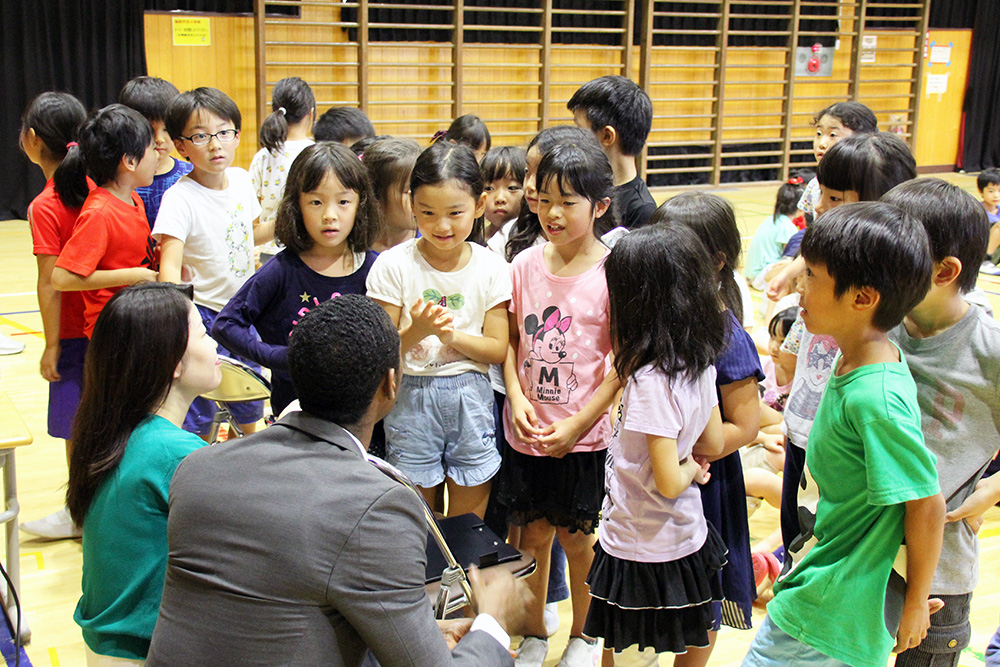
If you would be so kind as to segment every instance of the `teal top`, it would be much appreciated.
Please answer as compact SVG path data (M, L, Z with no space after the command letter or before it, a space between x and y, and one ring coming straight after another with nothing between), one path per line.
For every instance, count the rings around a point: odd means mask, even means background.
M798 230L790 218L784 215L769 217L762 222L751 242L745 268L745 274L747 278L752 279L769 266L780 259L784 248L788 241Z
M817 542L799 564L774 587L777 596L767 605L772 621L789 635L831 657L858 667L884 667L894 644L894 628L891 634L884 620L888 579L904 537L905 502L938 494L939 488L934 455L925 447L915 385L901 352L901 362L866 365L839 376L833 374L819 404L805 459L819 492L814 532Z
M168 552L167 533L168 489L176 467L187 454L207 444L197 436L184 431L162 417L150 415L130 435L122 462L101 484L85 517L83 528L83 556L82 595L73 617L81 628L84 641L96 654L139 660L146 658L157 617L164 583Z

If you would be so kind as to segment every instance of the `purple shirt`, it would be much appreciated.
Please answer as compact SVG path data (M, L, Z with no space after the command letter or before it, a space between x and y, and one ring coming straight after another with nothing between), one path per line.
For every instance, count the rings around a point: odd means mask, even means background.
M599 538L602 547L607 553L624 560L651 563L668 562L688 556L702 547L708 534L698 484L693 483L675 499L667 498L657 491L645 435L676 439L679 461L690 456L694 445L705 429L713 409L717 404L715 367L710 367L693 381L685 377L671 380L651 366L645 366L629 378L625 386L606 459L606 494L602 510L603 516Z

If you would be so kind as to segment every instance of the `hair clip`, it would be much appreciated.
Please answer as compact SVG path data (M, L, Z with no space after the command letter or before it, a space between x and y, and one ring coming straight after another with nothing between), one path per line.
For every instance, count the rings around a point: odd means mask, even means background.
M436 142L447 135L447 131L439 130L434 134L432 138L431 143L435 143Z
M286 109L283 107L279 107L277 111L279 113L284 116L285 114L286 116Z
M77 147L79 146L78 142L74 141L71 141L66 144L66 148L67 152L70 148Z
M804 180L801 176L797 176L790 178L787 182L788 184L795 185L799 185L803 184Z

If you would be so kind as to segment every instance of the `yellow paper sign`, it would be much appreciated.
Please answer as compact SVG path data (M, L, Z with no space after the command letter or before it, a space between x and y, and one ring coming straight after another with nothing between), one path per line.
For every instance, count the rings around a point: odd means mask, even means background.
M207 17L172 17L173 46L211 46L211 19Z

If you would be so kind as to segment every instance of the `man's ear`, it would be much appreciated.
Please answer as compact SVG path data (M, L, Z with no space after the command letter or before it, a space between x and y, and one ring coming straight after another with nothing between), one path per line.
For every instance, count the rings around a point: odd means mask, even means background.
M396 400L398 395L399 381L399 375L397 369L390 368L387 373L383 381L385 388L386 397L394 403Z

